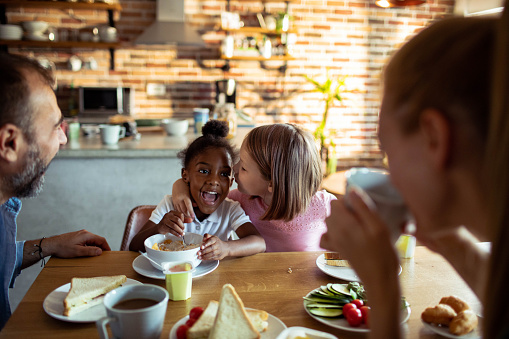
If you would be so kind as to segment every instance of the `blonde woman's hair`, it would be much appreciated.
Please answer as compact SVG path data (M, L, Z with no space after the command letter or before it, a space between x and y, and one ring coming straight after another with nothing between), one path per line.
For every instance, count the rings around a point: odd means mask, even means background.
M320 159L317 147L311 134L292 124L274 124L257 127L250 131L245 138L244 143L248 153L257 164L264 179L271 182L273 190L272 202L260 220L280 220L289 221L305 211L309 205L313 196L319 188L323 178Z
M502 20L491 18L454 18L437 22L422 32L404 46L394 57L385 71L384 89L388 97L387 108L395 110L390 114L397 114L403 132L412 133L418 126L420 114L425 108L435 108L442 112L452 127L453 156L463 155L464 163L468 163L474 171L474 176L481 184L487 198L490 236L493 242L487 286L483 297L484 313L483 338L495 339L505 337L509 332L509 294L507 290L509 283L509 198L509 20L509 13L505 11ZM458 136L465 129L470 130L471 140L458 141Z
M484 338L500 338L507 337L509 330L509 294L507 290L509 283L509 151L509 102L508 98L509 84L509 1L506 1L504 11L498 23L496 40L494 61L490 69L493 75L492 107L485 161L486 165L486 175L489 190L488 199L489 227L493 230L490 269L490 273L487 281L489 285L486 289L484 315Z

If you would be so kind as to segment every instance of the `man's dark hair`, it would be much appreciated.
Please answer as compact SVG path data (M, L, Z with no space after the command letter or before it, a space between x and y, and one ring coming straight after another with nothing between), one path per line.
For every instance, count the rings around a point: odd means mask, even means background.
M31 141L33 137L33 128L32 124L33 116L33 108L30 103L30 88L26 74L33 73L38 74L44 83L53 88L55 81L50 71L43 67L35 60L22 56L0 52L0 127L10 123L20 128L23 132L27 140Z

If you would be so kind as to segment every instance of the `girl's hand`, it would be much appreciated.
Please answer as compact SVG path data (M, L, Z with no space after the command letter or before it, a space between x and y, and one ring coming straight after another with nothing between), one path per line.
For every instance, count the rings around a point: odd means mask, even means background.
M185 183L183 179L179 179L174 182L172 189L172 200L175 210L180 212L184 214L185 216L190 218L190 223L195 217L193 206L197 205L191 201L188 185Z
M184 233L185 225L184 227L185 219L184 214L180 212L173 210L167 213L166 213L157 226L157 232L161 234L165 234L169 232L174 235L178 236L182 236Z
M321 243L322 247L338 252L349 261L364 284L371 283L379 283L389 274L397 276L399 270L399 259L395 249L391 242L389 229L380 218L376 212L368 207L361 197L364 192L354 189L348 194L349 206L347 207L343 197L331 202L331 215L326 220L328 231L322 236Z
M203 238L202 244L197 254L199 259L206 260L220 260L228 255L228 247L226 243L222 241L216 236L211 235L206 233Z

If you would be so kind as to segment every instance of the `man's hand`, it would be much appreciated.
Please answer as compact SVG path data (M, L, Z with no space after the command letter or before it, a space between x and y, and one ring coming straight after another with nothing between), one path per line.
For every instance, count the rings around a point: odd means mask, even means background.
M84 230L68 233L44 239L41 247L44 255L51 255L62 258L70 258L88 256L97 256L102 254L102 251L110 251L111 249L105 238L94 234Z

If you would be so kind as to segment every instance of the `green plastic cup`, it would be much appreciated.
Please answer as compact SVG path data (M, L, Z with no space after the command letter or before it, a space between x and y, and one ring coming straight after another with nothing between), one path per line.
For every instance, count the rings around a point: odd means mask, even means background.
M173 265L166 270L164 272L166 279L166 288L169 294L169 298L174 301L188 300L191 296L192 286L192 274L194 270L191 263L187 262Z

